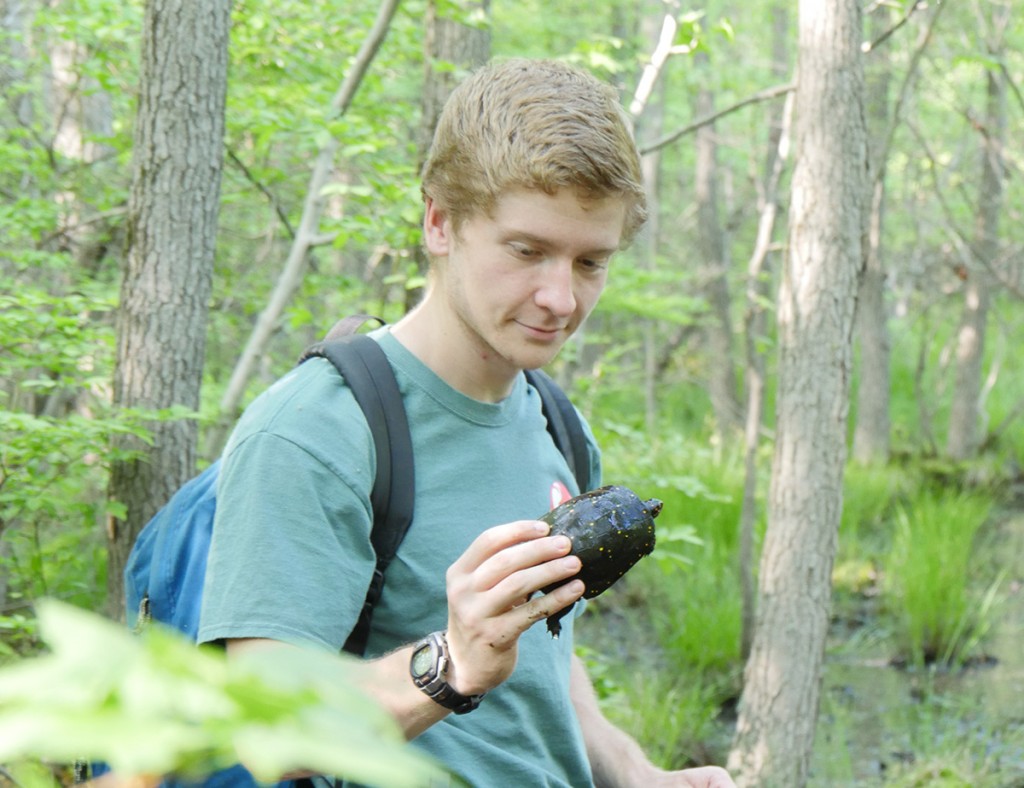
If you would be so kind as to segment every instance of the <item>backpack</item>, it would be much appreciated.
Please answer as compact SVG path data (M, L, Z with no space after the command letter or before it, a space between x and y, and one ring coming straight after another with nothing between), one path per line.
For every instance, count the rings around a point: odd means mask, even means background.
M339 321L325 339L304 351L298 363L319 356L331 361L354 394L374 437L377 464L371 498L374 517L371 539L378 562L358 621L343 650L360 656L364 653L373 608L382 593L386 569L401 543L413 516L414 482L412 447L403 402L390 364L376 340L355 331L370 318L360 314ZM124 578L128 625L138 628L153 619L196 639L216 502L216 486L220 460L181 487L141 531L127 559ZM548 375L538 370L528 370L527 379L540 393L549 432L583 492L590 488L588 446L579 417L568 398Z

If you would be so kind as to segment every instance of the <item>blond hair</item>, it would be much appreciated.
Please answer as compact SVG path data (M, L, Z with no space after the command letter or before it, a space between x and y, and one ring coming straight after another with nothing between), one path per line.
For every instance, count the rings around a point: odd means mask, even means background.
M539 189L551 194L562 188L574 189L582 199L624 198L627 208L621 244L628 244L648 218L639 157L628 119L613 89L583 70L558 61L515 59L482 67L453 91L440 117L423 172L422 192L447 214L456 232L464 221L479 212L490 213L502 193L511 188Z

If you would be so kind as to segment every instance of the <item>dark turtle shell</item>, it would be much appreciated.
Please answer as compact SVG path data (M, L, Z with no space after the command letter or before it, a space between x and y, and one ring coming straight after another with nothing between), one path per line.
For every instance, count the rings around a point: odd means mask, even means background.
M582 566L578 575L542 589L545 594L576 577L585 583L584 599L596 597L610 587L643 557L651 553L656 545L654 520L661 511L662 503L659 499L642 500L631 490L623 486L606 486L582 494L562 504L539 518L551 525L551 535L564 534L573 541L570 553L580 558ZM571 606L546 619L551 636L557 637L561 630L560 619L571 610Z

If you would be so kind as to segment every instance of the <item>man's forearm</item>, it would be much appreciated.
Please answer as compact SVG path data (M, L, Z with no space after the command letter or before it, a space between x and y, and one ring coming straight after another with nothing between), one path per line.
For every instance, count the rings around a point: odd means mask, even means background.
M660 785L669 788L736 788L734 781L722 767L704 766L673 771L662 770L651 763L637 742L606 719L600 710L594 690L579 659L573 657L571 686L572 700L578 716L591 765L595 785L599 788L655 788Z
M660 772L650 763L639 744L625 732L610 723L599 709L595 692L581 662L574 657L572 667L571 696L580 723L595 784L599 788L626 788L630 786L650 785Z
M391 715L397 722L406 738L411 740L451 712L432 700L414 685L408 669L413 647L406 646L379 658L368 660L352 660L353 683ZM227 645L229 657L236 656L245 651L258 648L298 648L278 641L259 639L229 640Z

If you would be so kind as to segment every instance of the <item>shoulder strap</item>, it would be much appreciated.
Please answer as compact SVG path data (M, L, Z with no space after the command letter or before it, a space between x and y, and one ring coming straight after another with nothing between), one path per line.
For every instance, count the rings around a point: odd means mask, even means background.
M374 440L377 465L371 500L374 516L371 541L378 560L359 620L345 644L344 651L360 655L365 651L372 612L382 593L385 571L396 553L412 521L415 489L413 454L408 423L402 398L392 368L379 344L369 337L354 333L370 319L384 325L379 318L355 314L338 321L323 340L304 351L299 363L313 357L324 357L332 363L345 380L363 411ZM539 370L527 370L527 380L539 392L548 430L556 446L565 457L581 491L589 490L591 485L589 451L579 416L568 397L547 374Z
M383 587L384 573L394 556L412 520L415 484L411 440L403 401L390 364L378 343L366 335L335 333L341 323L330 332L336 337L313 345L303 355L299 363L317 355L328 359L342 375L364 413L373 437L377 464L371 500L374 517L371 540L377 559L374 575L358 622L344 646L345 651L361 655L365 650L373 608L379 600ZM364 321L350 323L346 328L355 331Z
M537 390L541 397L543 413L547 420L549 431L557 447L565 457L581 492L591 489L590 468L590 458L586 438L577 412L568 397L549 375L540 369L525 371L528 382Z

